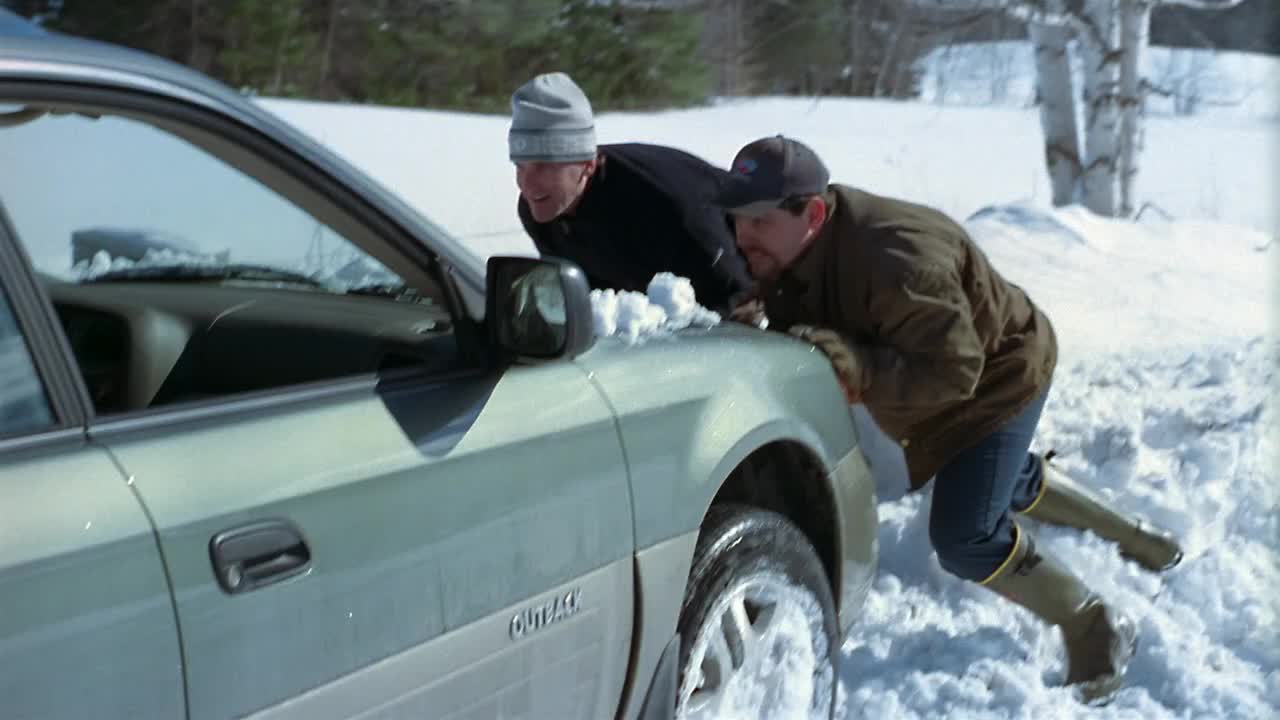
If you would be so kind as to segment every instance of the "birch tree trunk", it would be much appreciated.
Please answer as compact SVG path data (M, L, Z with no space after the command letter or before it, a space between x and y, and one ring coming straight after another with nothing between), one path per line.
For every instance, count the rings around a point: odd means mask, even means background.
M1122 56L1120 74L1121 142L1120 173L1120 215L1131 218L1136 208L1135 192L1139 168L1139 162L1144 142L1145 90L1142 74L1144 57L1149 43L1151 13L1154 0L1122 0L1121 33Z
M1035 56L1037 85L1040 105L1040 118L1045 146L1045 161L1051 183L1054 206L1065 206L1077 201L1080 189L1082 169L1075 89L1071 73L1071 56L1069 52L1070 31L1068 27L1031 22L1029 28ZM1056 13L1062 11L1062 0L1049 0L1049 10Z
M1041 121L1046 143L1046 160L1053 187L1055 205L1065 204L1072 195L1096 214L1111 217L1133 215L1136 183L1144 137L1145 84L1142 77L1143 63L1150 37L1151 12L1155 6L1180 6L1203 10L1226 10L1242 4L1245 0L966 0L914 0L916 5L926 8L999 9L1027 23L1035 49L1037 81L1041 97ZM1071 183L1070 157L1079 157L1078 112L1064 110L1075 103L1067 43L1056 34L1074 37L1083 67L1084 160L1074 169L1080 181Z
M1120 15L1119 0L1085 0L1083 19L1087 31L1079 38L1084 68L1085 152L1082 184L1084 205L1094 213L1108 217L1116 217L1120 204Z

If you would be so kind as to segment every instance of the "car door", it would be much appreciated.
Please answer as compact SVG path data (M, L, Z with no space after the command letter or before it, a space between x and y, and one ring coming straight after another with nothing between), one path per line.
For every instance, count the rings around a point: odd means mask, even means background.
M173 577L187 655L193 718L228 718L260 710L258 717L599 717L612 711L629 641L631 578L624 478L609 413L574 367L556 365L522 369L502 376L380 390L372 383L355 382L323 397L205 411L183 419L170 415L148 423L101 423L93 433L128 467L156 519ZM307 558L303 575L229 594L210 559L212 540L226 533L261 528L261 566L292 553Z
M95 405L88 436L118 459L153 519L174 591L191 718L603 717L616 710L630 648L633 538L626 469L611 411L579 367L565 361L497 370L478 363L461 317L439 277L412 300L375 291L402 281L392 268L428 275L378 241L385 228L355 211L363 201L324 178L298 172L296 159L219 113L157 98L147 97L45 86L39 100L17 98L37 119L0 130L0 152L31 168L21 179L0 177L0 197L14 196L16 230L45 274L44 291L61 319ZM208 281L207 269L232 264L257 267L257 273ZM324 291L283 271L324 280ZM52 96L63 112L39 116Z
M80 413L64 382L68 377L49 351L52 335L31 306L24 259L16 252L0 207L0 716L11 718L93 718L183 717L184 695L178 637L162 560L150 525L127 480L106 450L86 441Z

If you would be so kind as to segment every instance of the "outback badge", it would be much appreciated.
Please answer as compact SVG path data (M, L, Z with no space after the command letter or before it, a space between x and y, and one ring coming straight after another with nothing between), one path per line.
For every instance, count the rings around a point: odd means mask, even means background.
M512 639L517 641L547 626L560 621L577 613L581 605L581 591L579 587L532 607L526 608L513 616L510 622L509 632Z

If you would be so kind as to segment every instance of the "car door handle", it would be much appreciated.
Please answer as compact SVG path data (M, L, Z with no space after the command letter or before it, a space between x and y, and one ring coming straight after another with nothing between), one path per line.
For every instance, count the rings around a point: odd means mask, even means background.
M221 588L229 594L239 594L272 584L304 572L310 568L311 553L300 532L287 521L273 520L251 524L219 533L210 540L210 553L215 575Z

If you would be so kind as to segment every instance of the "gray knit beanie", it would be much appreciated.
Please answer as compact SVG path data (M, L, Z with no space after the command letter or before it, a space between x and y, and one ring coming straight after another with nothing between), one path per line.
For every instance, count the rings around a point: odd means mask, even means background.
M514 92L511 99L512 111L512 124L508 134L509 155L512 162L577 162L591 160L596 156L596 141L591 104L584 93L567 74L559 72L538 75Z

